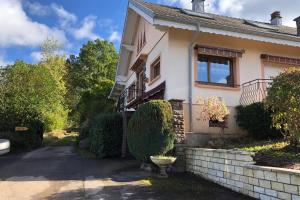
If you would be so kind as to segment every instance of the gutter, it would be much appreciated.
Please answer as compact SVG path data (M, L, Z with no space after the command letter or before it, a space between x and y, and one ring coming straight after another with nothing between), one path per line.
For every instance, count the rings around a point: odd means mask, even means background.
M193 61L194 47L196 44L200 30L200 24L196 24L196 28L197 30L193 35L192 40L189 46L189 61L188 65L189 70L188 81L188 92L189 110L189 132L193 132L193 125L192 121L193 117L192 109L193 101Z

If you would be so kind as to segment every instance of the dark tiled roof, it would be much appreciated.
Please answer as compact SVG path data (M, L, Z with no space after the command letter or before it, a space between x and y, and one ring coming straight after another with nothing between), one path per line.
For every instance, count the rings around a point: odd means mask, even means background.
M285 39L295 41L300 41L300 37L297 36L297 29L292 27L284 26L275 26L268 23L242 19L224 16L208 13L205 14L213 19L211 19L188 14L179 8L162 5L149 3L139 0L131 0L144 8L144 10L149 11L155 15L155 17L166 20L188 24L198 24L201 26L211 28L218 28L223 30L234 31L242 33L246 33L255 35L256 34L273 37L280 39ZM258 26L256 26L257 22Z

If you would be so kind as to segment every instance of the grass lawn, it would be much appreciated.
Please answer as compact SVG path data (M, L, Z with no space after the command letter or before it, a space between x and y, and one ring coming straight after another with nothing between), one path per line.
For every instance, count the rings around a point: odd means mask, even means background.
M78 133L76 132L66 133L65 131L61 130L59 131L55 131L47 133L44 134L44 140L43 142L45 146L68 146L73 145L76 141L77 136L78 138Z
M255 161L260 165L264 165L278 167L283 167L295 169L300 169L300 151L289 146L289 142L285 141L264 141L244 140L240 140L236 141L233 141L226 144L221 148L230 149L236 148L245 151L256 152Z

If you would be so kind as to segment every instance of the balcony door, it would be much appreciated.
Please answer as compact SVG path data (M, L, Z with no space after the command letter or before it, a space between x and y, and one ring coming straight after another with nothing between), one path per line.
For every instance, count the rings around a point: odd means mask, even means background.
M137 74L137 96L140 97L143 93L145 89L145 74L144 70L140 72Z

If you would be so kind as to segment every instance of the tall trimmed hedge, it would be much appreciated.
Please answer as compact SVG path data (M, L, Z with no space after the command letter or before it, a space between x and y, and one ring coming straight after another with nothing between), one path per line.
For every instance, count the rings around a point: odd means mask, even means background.
M169 151L174 147L175 134L172 130L172 123L173 115L172 108L169 102L161 100L154 100L141 105L138 109L133 115L129 122L128 127L128 143L130 152L139 160L145 162L149 162L150 156L157 155L161 155L165 154Z
M273 139L278 138L282 136L282 134L272 126L272 118L271 116L272 112L268 109L266 109L264 103L256 103L246 106L239 106L235 109L237 109L237 122L239 126L245 130L247 130L251 136L252 136L257 139Z
M123 132L122 125L122 116L118 113L114 113L110 114L101 114L96 117L91 123L90 132L89 130L90 147L90 151L94 153L98 158L111 157L116 157L121 155L122 139Z

